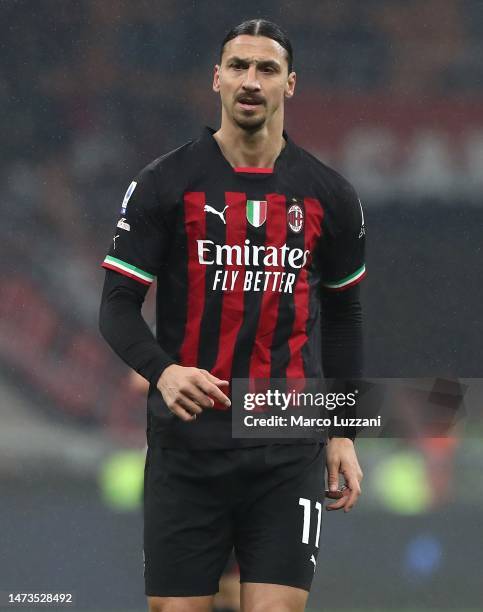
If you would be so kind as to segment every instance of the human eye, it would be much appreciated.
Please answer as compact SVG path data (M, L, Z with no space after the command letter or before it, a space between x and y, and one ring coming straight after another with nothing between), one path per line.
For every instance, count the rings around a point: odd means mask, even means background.
M266 66L262 66L261 69L263 73L272 74L276 72L275 67L271 65L264 65Z

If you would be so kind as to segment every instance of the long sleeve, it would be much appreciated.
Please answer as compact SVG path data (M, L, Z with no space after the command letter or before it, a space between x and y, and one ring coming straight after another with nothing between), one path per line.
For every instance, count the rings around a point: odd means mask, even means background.
M107 255L102 264L106 271L99 318L100 331L107 342L123 361L155 386L164 368L175 362L159 345L141 314L141 310L147 291L164 264L169 251L171 238L166 218L168 201L158 196L158 177L151 163L139 173L128 187L121 205L120 218L115 225L113 238Z
M325 291L322 297L321 323L322 343L322 355L324 374L327 378L357 378L362 375L363 363L362 314L360 299L360 288L358 284L344 291L331 293Z
M323 292L322 297L321 319L322 359L324 374L326 378L339 380L346 388L352 384L350 381L361 377L363 369L363 351L362 310L360 300L360 285L354 285L343 291L337 292ZM332 427L329 432L329 436L348 437L354 439L355 435L354 430L345 431L341 428ZM347 407L344 416L352 416L351 409Z
M127 364L155 386L163 370L170 365L176 363L157 342L141 313L141 309L148 287L134 280L107 269L106 273L99 315L99 327L102 335L118 356Z

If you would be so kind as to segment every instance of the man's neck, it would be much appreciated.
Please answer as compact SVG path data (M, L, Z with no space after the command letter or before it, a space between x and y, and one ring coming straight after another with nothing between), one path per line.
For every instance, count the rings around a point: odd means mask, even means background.
M221 128L213 134L224 156L233 167L244 167L273 168L276 160L282 150L285 146L286 142L282 135L282 125L276 130L270 130L266 126L255 132L251 133L237 126L227 125L223 121Z

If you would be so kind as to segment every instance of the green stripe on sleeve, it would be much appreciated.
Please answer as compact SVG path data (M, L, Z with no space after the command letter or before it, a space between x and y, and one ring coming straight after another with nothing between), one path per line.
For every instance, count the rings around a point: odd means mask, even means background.
M107 255L104 262L109 264L122 270L127 271L136 276L150 282L154 281L154 275L151 274L132 265L117 258Z
M322 284L326 287L334 289L343 287L343 286L347 285L356 280L364 274L366 270L365 267L365 263L361 267L352 274L340 280L333 282L326 282Z

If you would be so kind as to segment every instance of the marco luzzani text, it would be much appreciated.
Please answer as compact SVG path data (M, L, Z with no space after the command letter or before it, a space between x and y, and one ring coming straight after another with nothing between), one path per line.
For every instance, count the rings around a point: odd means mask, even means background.
M333 411L339 408L352 408L356 406L358 391L346 393L298 392L294 390L287 392L283 392L277 389L268 389L263 392L253 393L245 393L243 407L248 413L256 410L257 414L246 414L243 418L244 427L260 427L264 428L281 427L322 428L334 426L339 427L381 427L381 416L370 418L344 417L334 413L323 416L309 417L303 414L297 409L306 407L324 409L328 411ZM268 417L259 411L268 410L272 413ZM280 409L284 414L273 414L273 409ZM294 408L294 413L288 414L287 410Z

